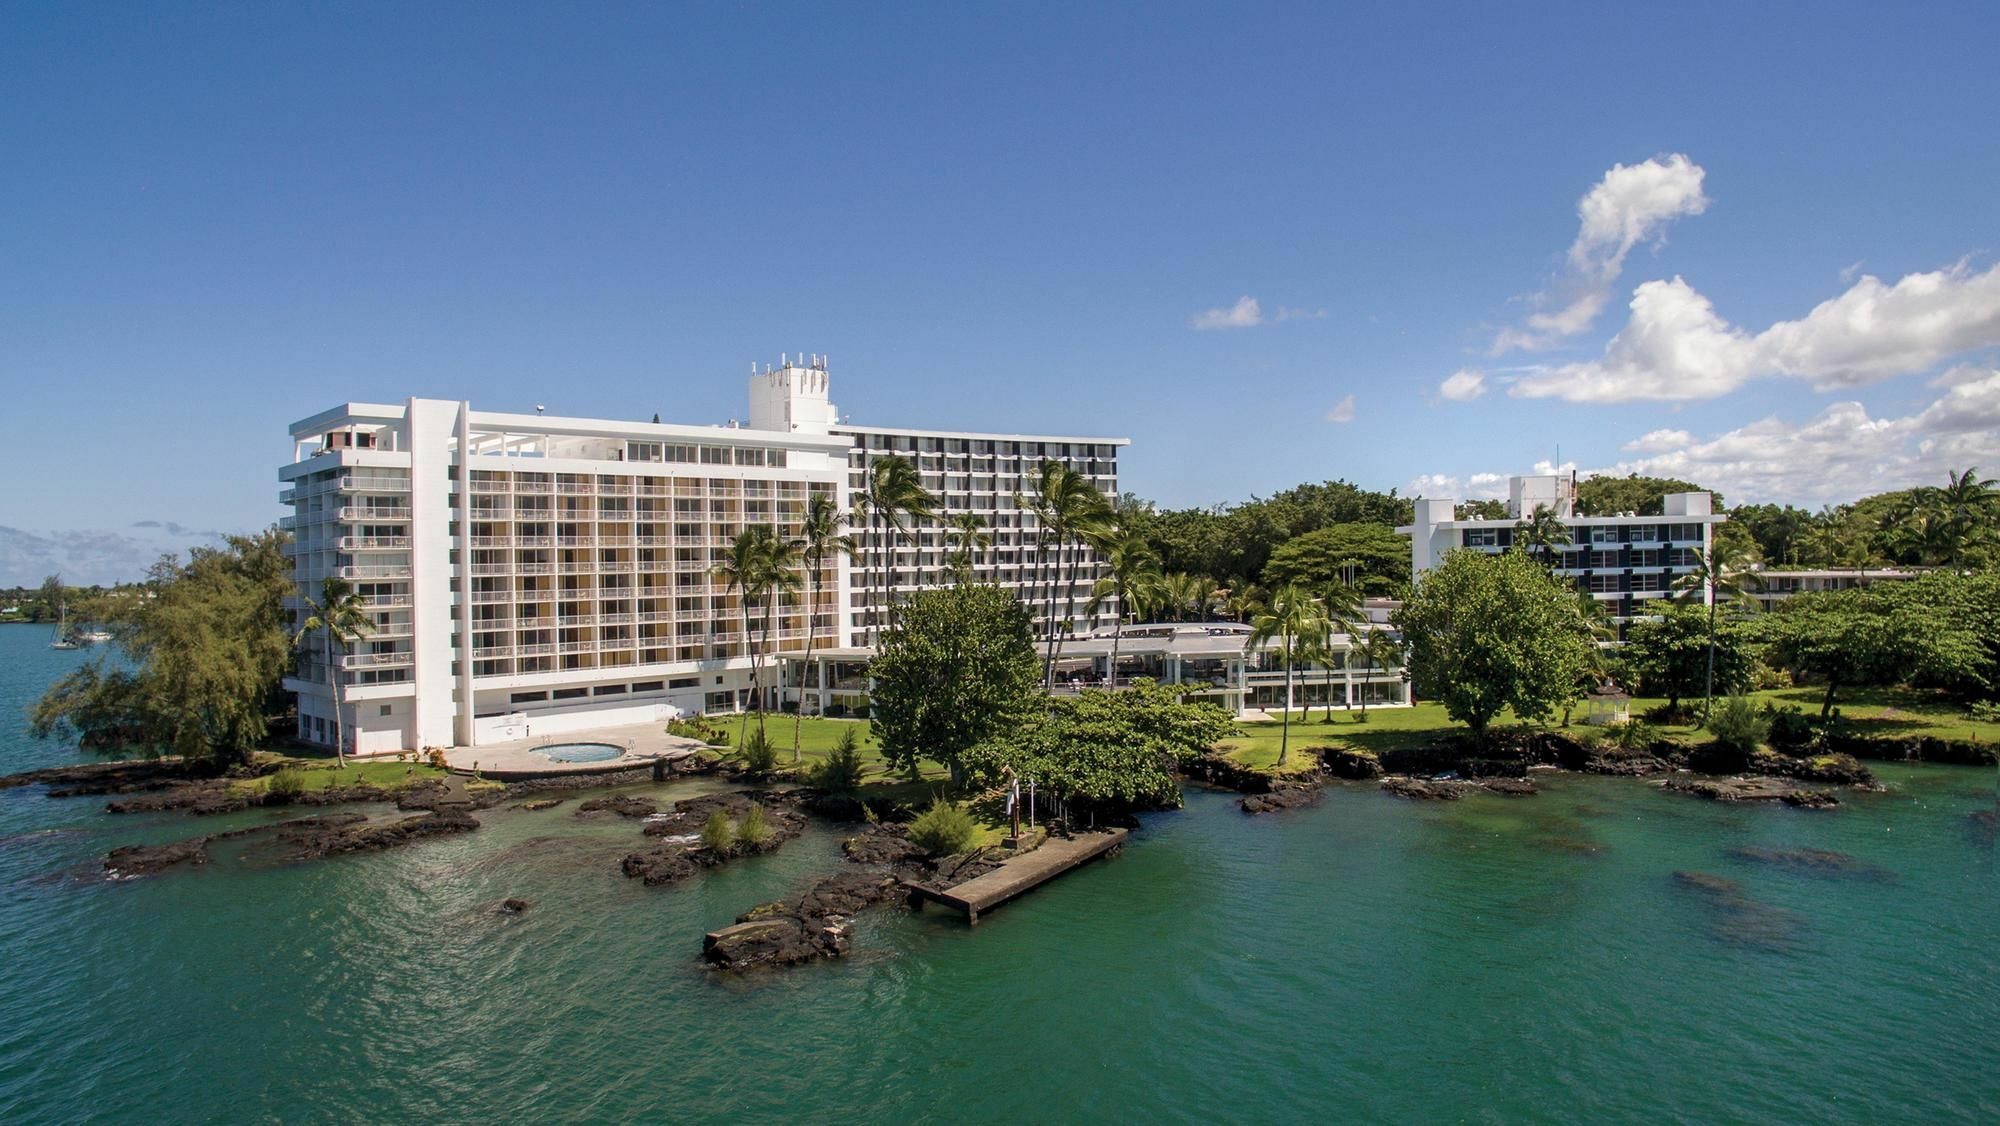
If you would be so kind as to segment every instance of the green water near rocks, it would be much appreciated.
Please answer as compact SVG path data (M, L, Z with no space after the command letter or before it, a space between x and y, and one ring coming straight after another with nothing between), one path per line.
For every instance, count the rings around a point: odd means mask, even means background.
M771 857L738 863L679 888L646 889L615 871L638 826L549 812L486 811L481 831L392 852L275 869L226 847L209 867L148 879L106 882L97 863L108 848L260 822L267 815L108 817L97 799L51 800L32 787L0 794L0 1121L358 1121L824 1119L1267 1121L1992 1120L2000 1117L2000 879L1993 843L1968 815L1995 807L1990 770L1890 766L1891 790L1824 814L1700 803L1627 780L1550 777L1540 797L1419 805L1343 787L1309 810L1247 820L1227 795L1192 793L1187 811L1151 817L1122 857L1083 869L968 928L939 913L869 912L848 960L749 980L720 979L699 966L700 934L836 864L838 835L821 827ZM0 626L0 717L16 717L49 680L87 656L46 650L45 630ZM1736 846L1838 849L1889 871L1889 880L1815 874L1732 860ZM10 718L0 725L0 771L74 760L70 750L29 740ZM1684 868L1738 880L1744 901L1725 906L1671 878ZM535 902L520 918L490 912L507 895Z

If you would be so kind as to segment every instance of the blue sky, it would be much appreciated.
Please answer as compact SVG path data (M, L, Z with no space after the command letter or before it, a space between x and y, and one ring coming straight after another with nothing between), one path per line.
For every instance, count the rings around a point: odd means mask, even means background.
M2000 463L2000 147L1993 5L1684 5L1642 12L1606 5L1381 7L1154 5L608 6L10 6L0 15L0 379L6 387L0 526L47 534L155 521L233 530L272 520L286 423L337 401L462 396L483 407L705 422L741 416L748 365L803 350L831 355L838 404L859 422L1130 435L1127 487L1170 504L1214 503L1325 478L1464 495L1556 455L1583 468L1683 471L1741 498L1817 503L1939 475L1942 464ZM1596 294L1601 311L1552 335L1530 327ZM1591 240L1578 203L1596 191L1614 236ZM1238 327L1195 328L1208 311L1237 311Z

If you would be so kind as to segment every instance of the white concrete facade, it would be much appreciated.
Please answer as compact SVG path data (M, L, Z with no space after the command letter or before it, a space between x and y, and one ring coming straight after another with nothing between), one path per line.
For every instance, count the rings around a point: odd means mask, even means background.
M395 404L346 403L292 424L293 460L280 469L299 594L317 598L323 578L334 573L353 582L375 626L338 664L345 743L355 753L374 754L550 735L629 723L663 722L677 712L732 711L747 705L751 643L768 652L804 652L809 583L775 610L767 643L758 619L745 634L740 601L711 572L739 530L757 523L796 540L808 497L823 492L847 510L857 470L906 439L925 483L940 499L939 516L897 547L897 590L942 582L945 527L959 511L978 511L994 523L995 548L974 568L979 577L1026 589L1038 573L1018 560L1023 529L1011 496L1049 455L1086 469L1107 494L1116 494L1115 451L1125 440L864 430L838 425L824 359L790 356L750 378L750 426L679 425L476 411L466 402L414 398ZM879 564L884 545L864 543L861 562L826 560L813 613L814 648L853 645L866 619L856 608L859 568ZM300 738L330 744L334 708L324 660L316 645L286 686L298 694ZM971 455L974 442L1007 447L975 486L944 463ZM1098 577L1092 559L1075 570L1084 590ZM874 449L877 435L895 434L894 443Z
M1574 479L1564 475L1511 477L1507 519L1456 519L1456 499L1416 499L1414 523L1396 530L1412 539L1412 579L1416 582L1449 551L1463 549L1497 553L1513 547L1517 522L1532 519L1538 506L1548 508L1567 528L1573 542L1554 551L1555 571L1600 602L1618 628L1621 641L1630 621L1648 616L1650 602L1672 596L1679 581L1695 567L1695 551L1709 551L1715 526L1727 518L1713 511L1711 493L1699 492L1666 495L1660 516L1628 514L1581 516L1574 511Z

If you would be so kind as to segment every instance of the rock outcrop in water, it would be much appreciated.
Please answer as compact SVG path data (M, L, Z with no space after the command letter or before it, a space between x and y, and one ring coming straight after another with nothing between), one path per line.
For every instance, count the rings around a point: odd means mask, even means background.
M1745 846L1729 849L1729 855L1736 859L1818 875L1841 876L1886 882L1895 879L1894 873L1845 853L1812 848L1778 849Z
M702 869L714 867L740 857L770 853L797 836L805 829L805 818L794 810L773 807L765 802L786 800L784 795L748 792L706 795L676 803L668 813L649 816L642 832L648 837L661 839L661 843L647 850L626 855L619 863L624 876L640 879L648 886L661 886L682 880ZM727 851L717 852L696 839L713 813L719 811L739 826L754 803L761 807L770 833L763 841L737 841Z
M1463 788L1459 783L1451 781L1438 781L1398 776L1385 779L1380 787L1384 792L1395 796L1412 799L1456 801L1462 797Z
M295 819L190 838L160 846L127 846L114 849L105 856L104 867L113 876L122 877L157 874L177 866L207 864L211 845L218 841L268 836L280 846L276 851L280 861L308 861L334 855L398 847L432 837L478 829L478 821L462 811L448 811L382 823L370 823L362 814L346 813Z
M633 818L649 817L659 812L659 806L653 801L627 795L613 795L590 799L580 803L575 812L578 817L599 812L610 812L622 817Z
M1247 814L1261 814L1292 809L1315 803L1321 799L1323 787L1315 783L1293 783L1276 787L1265 793L1248 795L1241 799L1241 808Z
M1800 808L1831 808L1839 805L1839 799L1829 790L1804 787L1788 779L1775 777L1737 777L1733 778L1705 778L1671 779L1664 784L1665 789L1717 801L1736 802L1778 802Z
M1781 951L1790 950L1806 930L1804 920L1793 912L1763 904L1749 898L1735 881L1708 873L1676 870L1672 878L1676 886L1699 897L1713 913L1711 932L1718 940L1734 945Z

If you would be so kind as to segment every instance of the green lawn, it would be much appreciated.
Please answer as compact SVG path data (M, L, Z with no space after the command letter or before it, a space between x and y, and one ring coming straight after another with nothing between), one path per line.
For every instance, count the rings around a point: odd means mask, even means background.
M322 790L334 787L349 787L364 783L390 790L400 790L427 780L443 778L447 772L429 765L406 762L382 761L351 762L341 768L332 756L306 756L261 752L256 756L259 768L288 767L299 770L306 790ZM231 791L247 796L261 794L268 788L269 772L260 777L231 784Z
M1329 723L1323 710L1293 713L1286 773L1312 770L1316 756L1297 754L1303 748L1334 746L1378 752L1464 727L1451 721L1439 703L1421 702L1410 708L1370 708L1361 723L1361 712L1336 712ZM1856 689L1837 694L1835 705L1857 734L1890 737L1921 735L1956 741L2000 742L2000 724L1972 721L1965 709L1927 694L1895 689ZM1239 736L1222 744L1228 758L1254 769L1274 771L1282 733L1280 722L1240 723ZM1821 692L1815 688L1790 688L1751 693L1754 699L1779 706L1794 705L1812 715L1818 715ZM1584 708L1578 708L1566 733L1577 736L1602 736L1606 728L1583 725ZM1659 731L1670 738L1694 738L1698 729L1690 726L1661 726ZM1666 703L1660 698L1636 698L1631 702L1634 717ZM1505 714L1495 726L1515 726L1519 722Z

